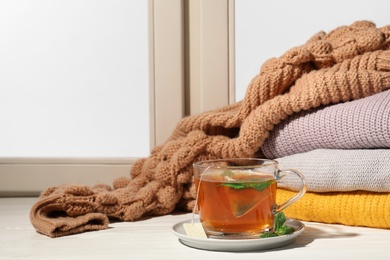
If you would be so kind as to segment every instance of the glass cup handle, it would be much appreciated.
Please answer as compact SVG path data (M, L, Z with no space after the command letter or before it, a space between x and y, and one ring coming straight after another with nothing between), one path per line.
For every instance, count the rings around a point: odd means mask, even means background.
M282 211L289 206L294 203L298 200L305 194L307 189L306 185L306 181L304 175L298 171L294 169L287 169L285 170L278 170L277 173L276 179L279 180L283 178L286 174L293 174L297 176L298 176L301 181L301 186L300 184L299 192L295 195L283 203L279 205L280 204L276 204L274 210L274 214L278 213Z

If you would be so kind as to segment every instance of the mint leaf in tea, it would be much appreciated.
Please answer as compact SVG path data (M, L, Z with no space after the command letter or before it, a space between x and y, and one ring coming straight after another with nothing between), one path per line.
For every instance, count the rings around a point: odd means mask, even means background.
M243 216L259 205L274 194L271 192L262 192L264 191L273 184L277 185L276 184L275 180L271 179L271 181L268 176L245 174L241 174L239 173L234 176L234 180L220 183L219 187L225 189L225 193L228 198L230 208L235 218L239 218Z
M241 182L243 183L237 182L229 182L220 184L220 186L224 186L229 187L235 189L245 189L252 188L258 191L262 191L268 187L273 183L275 182L274 180L270 180L262 182L249 182L250 180L247 182ZM255 181L257 180L253 180L251 181Z
M276 189L276 182L271 175L266 173L236 170L217 169L210 171L202 175L201 179L195 181L198 188L198 199L197 204L200 211L200 217L204 228L210 232L239 233L239 232L252 233L257 233L262 230L272 228L274 217L272 211L275 203Z

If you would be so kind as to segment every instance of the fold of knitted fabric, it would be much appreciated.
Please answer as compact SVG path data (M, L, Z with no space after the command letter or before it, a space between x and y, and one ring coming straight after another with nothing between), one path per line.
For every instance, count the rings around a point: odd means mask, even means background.
M336 29L327 35L323 34L314 36L304 45L291 49L277 59L271 59L264 63L259 74L250 83L244 100L240 103L216 110L185 118L181 120L167 142L153 149L150 156L137 162L131 173L133 180L138 180L141 185L154 180L165 188L170 185L177 193L177 200L170 203L182 205L186 208L192 208L195 191L192 179L192 162L210 159L242 157L258 157L260 148L272 129L283 120L295 113L313 108L359 99L390 89L390 54L388 50L390 37L390 26L374 30L373 24L366 22L358 22L349 26ZM153 202L161 204L161 200L154 199ZM382 48L387 50L376 50Z
M276 158L323 148L334 149L356 149L379 148L390 148L390 89L383 92L361 99L320 108L300 112L289 117L278 125L271 131L270 135L265 141L261 149L264 155L268 158Z
M34 227L39 232L50 237L56 237L74 234L88 231L92 231L104 229L108 227L109 220L106 214L96 212L100 208L115 204L115 198L108 196L103 200L100 199L105 190L106 191L111 189L103 185L91 188L81 185L61 185L63 186L54 187L47 189L41 196L39 202L34 205L30 212L30 218Z
M352 226L363 226L375 228L390 228L390 193L380 193L365 191L353 191L349 192L341 192L321 193L307 192L300 200L283 211L287 217L305 221L319 222L333 224L340 224ZM277 203L281 203L294 195L293 191L278 189L277 194Z
M301 171L304 175L307 183L307 190L313 192L341 192L361 190L376 192L390 192L390 149L383 149L343 150L319 149L308 152L296 154L276 159L279 163L280 169L291 168ZM286 175L278 186L295 190L299 190L300 182L295 176Z
M61 216L63 222L78 215L78 222L88 213L99 213L125 221L136 220L147 215L164 215L178 208L192 210L196 193L193 178L192 163L207 159L242 157L257 157L260 148L272 129L283 120L295 113L317 107L363 98L390 89L390 26L378 28L373 23L366 21L358 21L349 26L341 26L328 34L322 33L316 34L304 45L291 49L280 57L271 59L264 63L259 73L251 82L243 101L223 108L188 117L180 121L170 137L164 144L154 148L149 157L136 161L131 171L131 178L120 178L114 181L113 188L97 189L73 185L66 187L53 187L42 193L40 199L32 209L30 216L32 224L39 232L49 235L44 227L46 221L52 223L54 218ZM59 203L55 202L48 208L47 203L54 197L61 198ZM57 236L70 233L56 233ZM79 232L83 229L77 229L72 232Z

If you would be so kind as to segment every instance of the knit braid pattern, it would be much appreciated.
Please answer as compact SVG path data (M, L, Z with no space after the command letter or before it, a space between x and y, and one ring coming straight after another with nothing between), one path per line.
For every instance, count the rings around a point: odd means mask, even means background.
M318 34L310 39L305 45L291 49L279 58L270 59L263 65L259 74L252 80L242 104L236 105L186 118L180 122L169 140L161 146L154 149L150 157L140 161L140 165L132 171L132 177L143 176L151 172L155 175L171 176L173 182L180 180L185 181L175 188L180 193L183 187L184 194L183 199L191 201L195 196L191 178L192 174L191 164L196 161L207 159L255 156L272 129L283 120L295 113L324 105L334 104L366 97L390 88L390 53L387 49L389 36L369 22L363 21L338 28L327 35L323 33ZM188 142L197 146L188 146ZM193 191L188 194L188 187Z
M131 178L121 178L114 181L113 188L105 186L89 187L72 185L51 188L44 192L31 212L31 221L38 231L44 234L52 235L52 229L59 227L50 220L48 211L56 209L53 205L61 204L61 212L72 217L97 213L127 221L136 220L147 215L164 215L178 208L190 210L194 207L195 190L191 165L198 160L239 157L255 157L259 155L259 150L271 130L283 120L297 112L325 105L334 104L362 98L378 93L390 88L390 27L376 28L375 24L367 21L359 21L350 25L337 28L328 34L321 32L313 36L304 45L293 48L278 58L273 58L264 63L258 75L251 81L243 101L223 108L182 119L168 140L164 144L154 148L149 157L136 161L131 172ZM57 231L56 236L63 234ZM43 211L43 201L46 206ZM51 229L44 229L50 225Z

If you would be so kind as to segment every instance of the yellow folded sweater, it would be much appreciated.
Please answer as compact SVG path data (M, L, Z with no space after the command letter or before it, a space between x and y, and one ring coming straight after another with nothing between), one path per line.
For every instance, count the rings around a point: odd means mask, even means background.
M307 221L342 224L352 226L363 226L377 228L390 228L390 193L382 193L363 191L353 191L351 192L336 192L318 193L308 192L298 201L284 211L287 217L300 220ZM294 196L295 192L283 189L278 189L277 196L277 203L281 203Z

